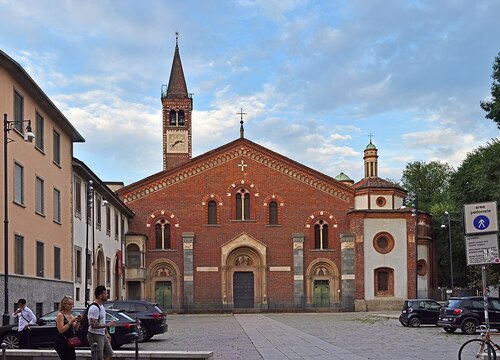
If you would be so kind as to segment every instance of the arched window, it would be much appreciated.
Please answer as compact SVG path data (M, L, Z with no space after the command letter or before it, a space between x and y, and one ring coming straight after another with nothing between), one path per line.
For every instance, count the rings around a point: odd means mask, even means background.
M177 125L177 115L175 110L170 110L169 117L169 125Z
M170 249L171 247L170 230L170 224L164 220L160 220L162 221L157 222L155 226L155 239L156 249Z
M246 220L250 219L250 194L247 190L243 189L241 189L236 195L236 220Z
M278 206L276 202L277 201L271 201L269 204L269 224L272 225L277 225L278 223Z
M136 244L128 244L127 249L126 264L128 268L137 268L141 267L141 254L139 246Z
M394 296L394 270L390 268L379 268L375 270L374 274L375 276L375 296Z
M185 116L184 111L180 110L178 113L178 125L180 126L184 126L185 124Z
M213 200L212 200L208 202L208 224L213 225L213 224L217 224L217 205L215 201Z
M323 221L324 220L320 220L315 224L314 229L315 249L328 249L328 224Z

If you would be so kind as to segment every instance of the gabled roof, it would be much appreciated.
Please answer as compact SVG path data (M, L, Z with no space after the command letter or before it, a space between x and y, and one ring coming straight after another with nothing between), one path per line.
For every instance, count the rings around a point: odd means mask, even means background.
M25 70L22 66L0 49L0 66L5 68L8 73L32 96L37 105L41 107L65 133L69 135L73 142L85 142L85 140L82 136L73 126L70 122L43 91Z
M117 191L118 195L122 197L125 203L133 201L192 177L228 162L237 157L243 156L297 180L298 181L345 201L349 202L354 194L353 188L336 180L331 177L319 172L244 138L240 138L196 157L177 167L159 172L125 187Z
M187 87L180 57L178 44L176 41L176 45L172 65L166 96L167 99L183 98L187 98L188 94Z

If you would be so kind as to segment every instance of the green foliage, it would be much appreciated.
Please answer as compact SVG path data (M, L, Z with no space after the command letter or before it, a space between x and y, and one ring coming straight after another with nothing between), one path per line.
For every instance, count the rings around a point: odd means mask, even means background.
M418 196L418 209L428 212L432 212L431 208L437 204L443 204L440 206L446 208L448 183L454 170L448 164L437 161L433 161L428 163L417 161L412 163L407 164L402 177L402 185L408 192L409 205L414 201L416 193Z
M493 71L492 75L493 81L491 88L491 101L481 101L480 105L483 110L487 112L485 117L492 120L497 123L497 126L500 130L500 53L496 57L493 66Z

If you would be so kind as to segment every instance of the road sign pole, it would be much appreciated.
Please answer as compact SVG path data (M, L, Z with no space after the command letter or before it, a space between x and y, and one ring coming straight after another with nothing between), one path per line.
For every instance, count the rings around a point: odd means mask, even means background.
M486 266L482 264L481 268L482 280L483 291L484 309L485 326L489 329L489 322L488 301L488 294L486 278Z

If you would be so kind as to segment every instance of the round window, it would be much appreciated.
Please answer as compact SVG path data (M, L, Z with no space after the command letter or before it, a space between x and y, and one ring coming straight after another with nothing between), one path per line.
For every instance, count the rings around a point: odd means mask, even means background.
M427 264L425 260L423 259L419 259L417 263L417 272L419 276L425 276L427 273Z
M377 234L376 234L373 240L373 245L376 251L383 254L389 253L393 248L394 246L394 239L391 234L390 234L386 232L381 232Z
M383 197L378 197L376 200L376 202L377 206L382 207L384 207L386 204L386 199Z

